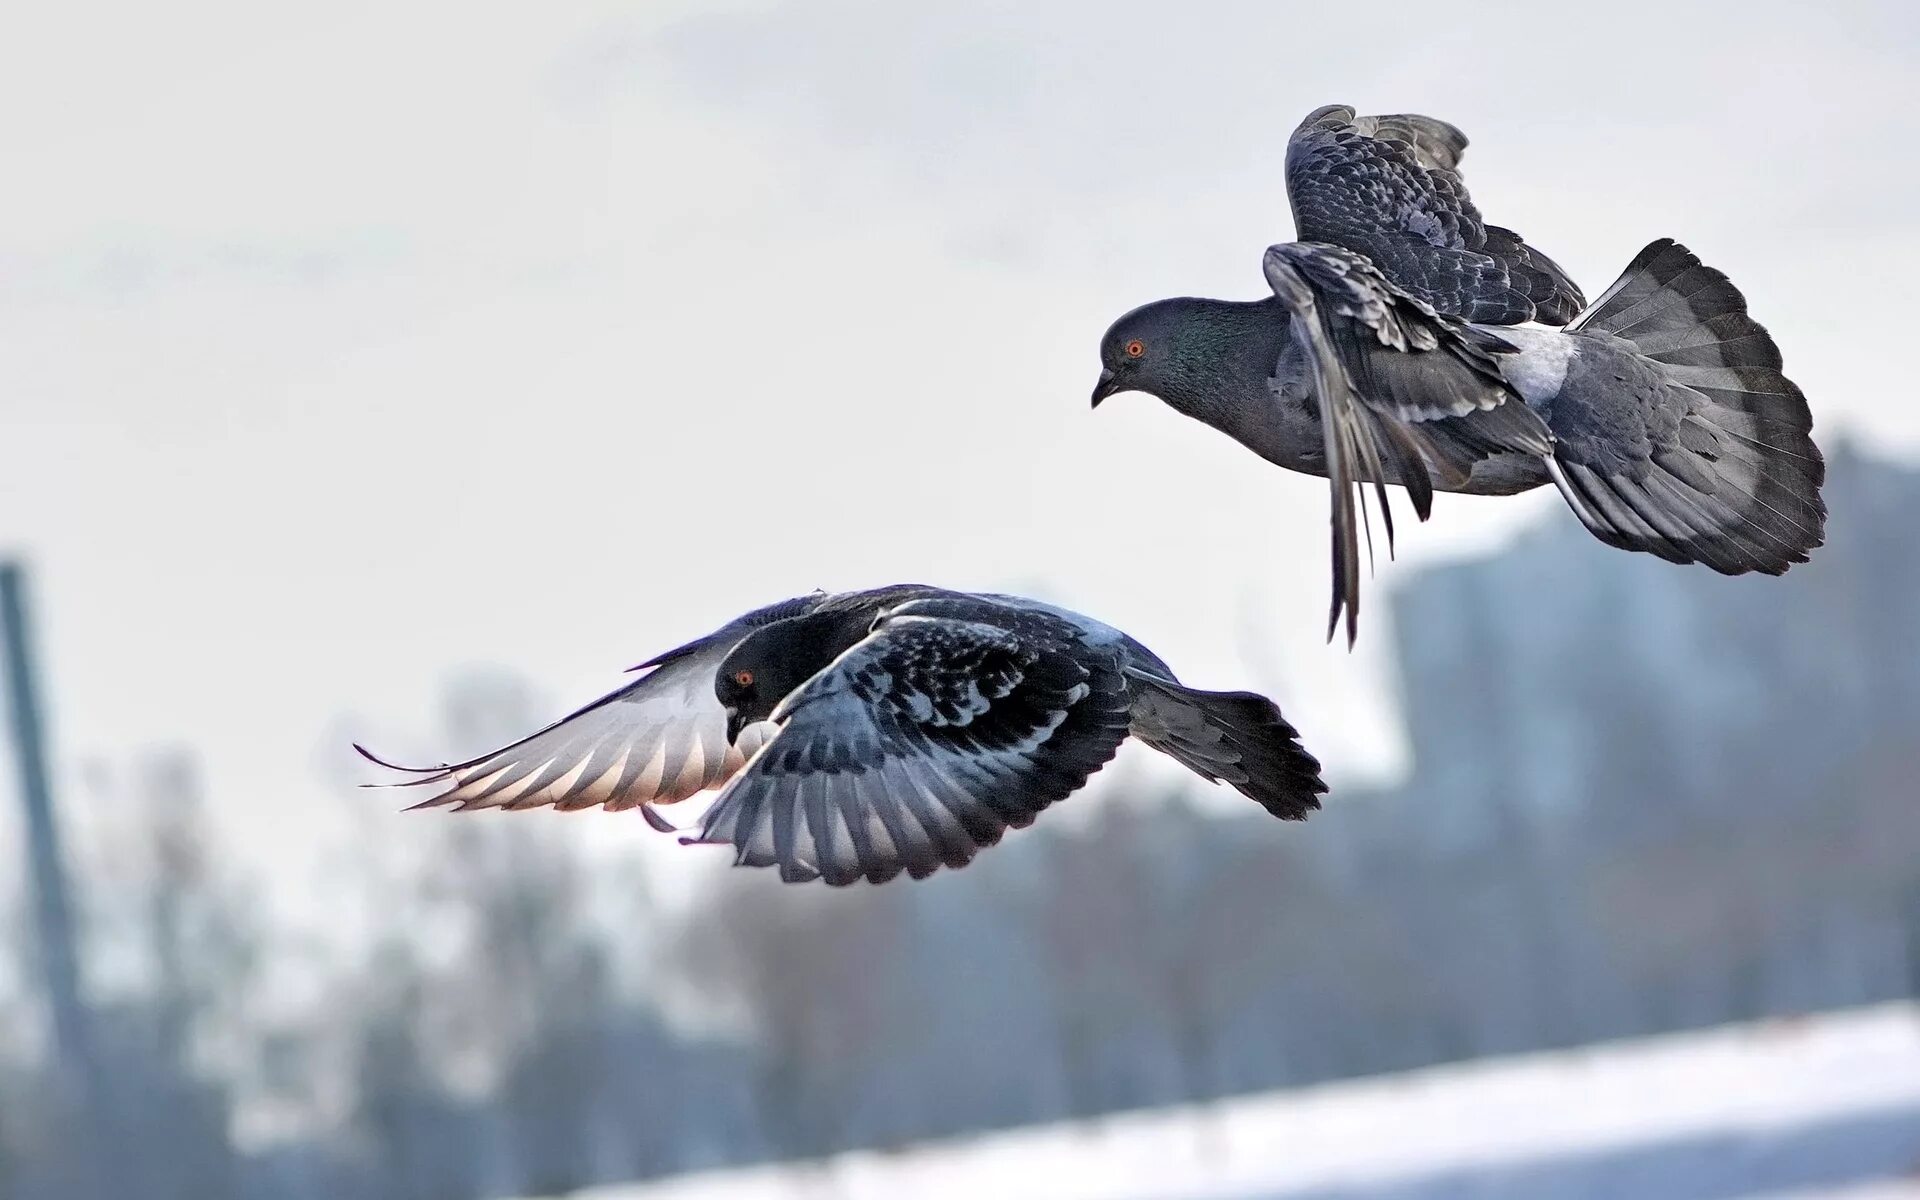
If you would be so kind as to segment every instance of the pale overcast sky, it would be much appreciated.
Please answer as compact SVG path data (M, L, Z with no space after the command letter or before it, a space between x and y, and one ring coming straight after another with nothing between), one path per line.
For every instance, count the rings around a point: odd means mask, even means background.
M360 829L404 842L424 817L391 815L391 798L323 785L320 744L348 713L368 728L424 732L437 686L459 664L499 663L529 676L557 706L605 691L625 667L755 604L802 591L910 579L1044 594L1132 630L1198 685L1273 689L1341 779L1400 769L1382 610L1374 605L1357 656L1324 645L1326 493L1140 395L1087 412L1098 334L1124 308L1168 293L1259 296L1261 249L1292 234L1281 179L1285 135L1319 103L1433 113L1473 136L1465 175L1490 219L1515 226L1597 293L1647 240L1672 234L1733 276L1777 337L1828 442L1846 429L1894 453L1920 447L1920 403L1905 392L1907 282L1920 274L1913 196L1920 185L1920 19L1908 3L1485 5L1078 4L210 3L36 6L11 16L0 44L0 545L31 558L63 783L81 758L182 741L202 754L222 826L265 871L300 866L360 808ZM1377 600L1419 563L1488 544L1525 519L1570 520L1552 494L1515 501L1442 499L1371 590ZM594 838L639 822L572 818Z

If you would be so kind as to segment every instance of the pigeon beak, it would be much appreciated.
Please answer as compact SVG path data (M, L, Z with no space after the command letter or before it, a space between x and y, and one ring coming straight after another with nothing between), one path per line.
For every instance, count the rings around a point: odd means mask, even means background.
M1091 407L1096 408L1109 396L1121 389L1117 385L1116 373L1110 368L1103 368L1092 394Z
M725 708L726 720L726 732L728 744L732 745L736 743L740 732L748 722L742 716L734 706L729 706Z

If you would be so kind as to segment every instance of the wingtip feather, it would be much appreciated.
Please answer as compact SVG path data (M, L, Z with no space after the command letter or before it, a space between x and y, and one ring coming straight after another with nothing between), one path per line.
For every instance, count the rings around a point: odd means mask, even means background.
M384 759L373 753L361 743L351 742L351 747L360 757L382 768L410 774L428 775L438 773L449 769L449 764L426 767L413 767L401 765Z

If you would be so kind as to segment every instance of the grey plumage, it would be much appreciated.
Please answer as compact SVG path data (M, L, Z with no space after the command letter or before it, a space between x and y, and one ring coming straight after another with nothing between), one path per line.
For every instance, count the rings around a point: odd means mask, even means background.
M1809 409L1798 387L1782 373L1780 353L1766 330L1746 314L1744 297L1726 277L1668 238L1645 247L1615 285L1565 329L1581 347L1547 406L1556 441L1552 472L1576 514L1603 542L1681 563L1703 563L1724 574L1781 574L1822 542L1826 512L1820 493L1825 473L1824 459L1811 438Z
M1507 405L1511 394L1501 373L1500 357L1514 353L1513 346L1485 330L1439 314L1432 307L1389 283L1367 258L1336 247L1299 243L1270 247L1264 263L1269 284L1287 312L1294 343L1304 357L1318 402L1325 472L1330 482L1334 544L1330 635L1345 611L1350 642L1358 633L1358 493L1363 479L1375 484L1390 551L1393 539L1392 513L1383 487L1391 478L1408 488L1420 520L1430 516L1434 471L1456 486L1468 477L1472 462L1486 450L1546 455L1553 441L1543 421L1520 405ZM1460 436L1469 432L1479 435L1467 443Z
M1468 140L1454 125L1412 113L1359 118L1349 106L1329 105L1310 113L1290 138L1285 163L1298 241L1339 245L1369 258L1405 292L1442 312L1480 323L1509 324L1532 320L1562 324L1584 305L1579 289L1552 260L1525 244L1518 233L1484 223L1456 170Z
M1317 765L1272 702L1249 692L1213 693L1186 688L1153 653L1123 633L1075 613L1024 599L902 585L862 592L804 597L755 611L651 663L653 673L520 742L466 762L420 771L402 786L442 786L422 807L645 807L668 804L707 788L721 789L689 842L732 844L738 864L776 867L789 882L823 878L834 886L957 867L1081 786L1133 734L1210 780L1226 781L1284 819L1304 819L1324 791Z
M1803 395L1780 371L1780 355L1730 282L1668 239L1649 246L1592 307L1561 269L1511 231L1483 223L1456 174L1466 137L1446 123L1414 115L1362 117L1335 105L1307 117L1288 148L1288 183L1301 241L1269 247L1263 265L1272 298L1244 303L1181 297L1142 306L1117 320L1101 341L1102 370L1093 403L1119 391L1142 390L1230 435L1277 465L1329 478L1332 495L1333 632L1344 613L1350 643L1357 634L1359 529L1368 518L1361 483L1375 485L1391 551L1394 528L1383 484L1405 485L1423 521L1435 490L1508 495L1553 481L1588 528L1607 543L1723 571L1780 573L1823 540L1822 466Z

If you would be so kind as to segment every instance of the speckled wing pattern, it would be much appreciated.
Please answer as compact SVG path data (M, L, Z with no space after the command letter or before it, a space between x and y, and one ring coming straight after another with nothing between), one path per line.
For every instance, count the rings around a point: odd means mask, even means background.
M972 597L911 601L879 615L870 634L786 698L772 714L779 731L720 795L691 841L732 844L739 864L779 867L782 879L845 885L863 878L878 884L904 871L918 879L943 866L958 867L1078 788L1113 755L1128 732L1128 696L1114 648L1089 646L1073 626L1051 614Z
M1468 140L1456 126L1414 114L1361 117L1350 107L1330 104L1311 113L1292 134L1287 151L1286 176L1299 241L1336 244L1366 256L1397 286L1442 313L1486 324L1512 324L1533 320L1563 325L1584 307L1580 290L1559 266L1508 229L1484 223L1456 169Z
M400 767L383 761L359 746L360 753L380 765L419 776L395 787L443 786L443 790L414 807L527 809L550 805L563 811L601 806L611 810L675 802L720 785L737 772L770 730L749 726L735 746L727 743L725 714L714 693L714 673L734 645L757 627L811 610L823 597L809 596L780 602L744 615L714 633L643 663L647 675L573 712L523 740L466 761L429 768ZM648 808L649 823L666 827Z
M1429 515L1433 490L1430 469L1452 474L1467 471L1474 460L1496 450L1549 455L1554 442L1544 423L1505 385L1497 359L1515 349L1495 335L1443 314L1389 281L1365 256L1333 246L1293 243L1270 247L1263 263L1268 282L1290 314L1290 333L1307 360L1321 420L1332 503L1333 596L1329 637L1345 615L1350 645L1356 637L1359 594L1358 526L1365 517L1363 482L1374 483L1391 553L1393 529L1384 483L1398 482L1406 486L1422 521Z

